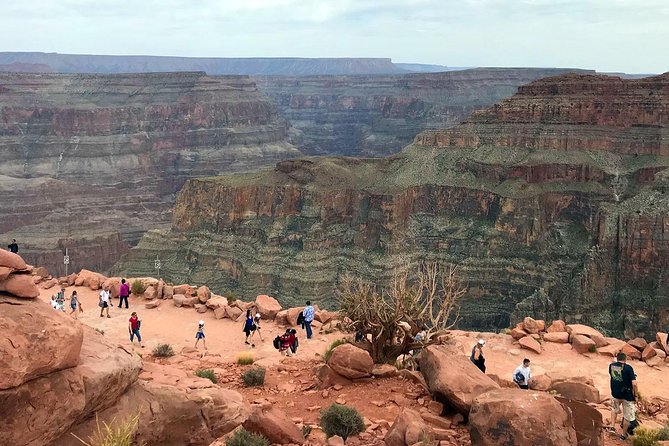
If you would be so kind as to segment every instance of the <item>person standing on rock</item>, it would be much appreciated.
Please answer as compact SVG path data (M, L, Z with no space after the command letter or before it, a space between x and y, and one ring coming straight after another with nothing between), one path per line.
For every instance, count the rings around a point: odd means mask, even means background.
M128 309L129 307L128 303L128 299L130 292L130 288L125 279L121 279L121 284L119 290L119 303L118 308L121 308L124 301L125 301L125 308Z
M108 290L108 286L107 288L106 285L100 293L100 296L99 305L101 309L100 312L100 317L103 317L103 314L106 310L106 314L107 318L110 318L109 312L109 308L111 304L110 301L110 294Z
M130 337L130 342L133 343L134 341L134 337L136 336L141 347L144 348L144 344L142 343L142 339L140 333L141 321L140 321L136 312L132 312L130 317L128 326Z
M17 253L19 252L19 248L15 238L13 239L11 244L8 245L8 250L13 253Z
M70 302L71 311L68 315L74 315L74 319L78 319L78 312L83 312L83 310L81 306L81 304L78 299L77 291L76 290L71 293Z
M625 362L627 358L625 353L619 352L616 357L617 361L609 365L610 384L612 399L611 431L616 434L617 417L622 411L622 433L619 437L624 440L628 435L628 428L637 424L634 404L638 391L636 380L636 375L632 367Z
M485 344L485 340L479 339L476 345L472 348L472 352L470 358L470 359L484 374L486 370L485 359L482 350Z
M514 371L512 377L513 381L522 389L527 390L529 389L529 383L531 375L530 366L530 360L527 358L525 358L522 364L517 367Z
M310 301L306 301L306 306L303 311L303 317L305 329L306 331L307 339L312 339L312 330L311 325L314 319L315 313L314 307L312 306Z

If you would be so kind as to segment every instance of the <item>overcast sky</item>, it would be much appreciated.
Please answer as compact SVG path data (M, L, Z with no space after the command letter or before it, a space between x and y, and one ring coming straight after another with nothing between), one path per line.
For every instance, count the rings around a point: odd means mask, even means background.
M669 0L161 0L0 0L0 50L98 54L135 54L232 57L390 57L396 62L432 63L453 66L537 66L593 68L602 71L620 71L640 73L657 73L669 71Z

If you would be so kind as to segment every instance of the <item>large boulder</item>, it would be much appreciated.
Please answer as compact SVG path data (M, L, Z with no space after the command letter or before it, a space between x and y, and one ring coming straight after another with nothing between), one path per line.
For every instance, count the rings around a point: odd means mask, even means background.
M112 277L106 279L102 284L102 288L106 287L109 291L112 298L116 298L120 296L121 277Z
M539 342L530 336L525 336L518 341L522 349L523 348L529 350L537 354L540 354L542 350Z
M243 311L239 308L235 306L227 306L223 308L225 308L225 312L228 318L234 321L243 316Z
M598 404L601 400L599 391L595 386L579 380L566 380L562 381L552 382L550 390L557 392L560 395L565 398L577 401Z
M4 280L0 282L0 292L4 292L12 295L16 297L31 299L39 296L39 290L37 286L34 282L31 275L25 274L20 274L12 273Z
M0 266L0 281L7 279L11 273L15 271L13 268L2 266ZM41 282L43 278L39 276L33 276L33 283L37 283Z
M656 341L659 346L665 353L669 354L669 350L668 343L669 334L661 332L656 333Z
M647 345L642 352L641 356L643 361L646 361L656 356L657 356L657 351L651 345Z
M596 343L590 338L584 335L576 334L571 337L572 344L572 348L577 352L582 354L591 352L596 352Z
M174 306L178 307L182 307L183 306L186 299L186 296L182 294L174 294L173 297L173 302Z
M274 320L277 314L282 308L278 301L272 297L267 295L258 295L255 301L255 305L262 318L266 320Z
M644 338L638 337L639 338L635 338L628 341L628 344L632 346L641 352L646 348L648 344L647 342Z
M319 383L319 389L325 389L336 385L345 386L351 385L352 381L342 376L337 373L331 368L326 364L324 364L316 369L314 373L316 376Z
M327 364L330 368L343 377L350 379L357 379L371 376L374 365L372 358L368 352L351 344L347 343L338 346L332 350L330 357Z
M545 342L562 343L569 343L569 334L566 332L562 332L556 331L554 332L548 332L543 335L543 339Z
M204 304L211 298L212 294L208 287L204 286L202 286L197 289L197 296L200 302L200 303Z
M50 445L55 439L64 434L68 437L69 445L73 444L71 435L67 434L72 425L80 425L83 420L111 406L137 379L141 365L141 358L111 343L99 333L89 327L84 327L84 335L78 366L46 374L16 387L0 391L0 444L33 446Z
M434 434L432 428L428 426L419 413L410 409L404 408L401 413L397 416L385 437L385 442L386 446L409 446L417 444L422 444L423 439L428 438L433 438Z
M474 400L469 417L470 434L472 446L497 446L501 445L526 446L577 446L577 437L571 411L547 393L514 389L498 389L481 394Z
M546 332L551 333L563 332L567 332L567 330L565 322L561 320L554 320L551 324L546 330Z
M521 323L522 324L518 324L512 329L511 330L510 335L511 335L513 339L518 340L522 339L524 337L528 336L529 333L523 328L523 324Z
M430 391L439 400L445 400L455 409L464 415L468 414L475 398L483 393L492 390L499 389L499 385L483 373L465 356L455 346L439 345L433 345L426 348L421 352L420 367Z
M565 398L558 397L557 400L571 410L577 438L578 446L601 446L603 443L602 433L603 429L603 417L601 412L595 408L585 403Z
M2 310L0 317L0 390L18 386L28 381L53 372L76 366L78 362L83 340L83 330L81 325L66 316L62 312L54 311L49 304L38 300L26 301L0 295L0 306Z
M530 334L537 334L545 330L545 321L541 320L536 320L530 317L526 317L523 321L522 325L525 331Z
M211 309L214 310L228 305L228 302L226 298L221 296L213 295L206 301L206 306Z
M604 336L600 332L593 328L586 325L580 324L567 324L566 329L572 339L575 335L581 335L590 338L594 336Z
M0 267L5 267L10 268L14 270L24 270L28 267L25 262L19 255L3 249L0 249Z
M189 285L185 284L181 284L183 285L178 285L173 287L173 295L180 294L191 297L194 291L194 288Z
M270 405L265 406L261 405L254 405L247 420L243 423L243 427L247 430L254 433L260 434L267 438L272 444L302 444L305 440L302 431L298 428L296 424L287 417L284 411Z
M78 274L74 284L77 286L84 286L89 288L94 291L99 289L104 283L107 279L105 276L96 272L84 269L82 269Z
M633 359L640 360L641 358L641 353L637 348L633 346L628 343L626 343L621 347L620 351L626 354L627 358L629 359Z
M162 298L165 299L170 299L173 297L174 293L174 287L169 285L165 285L163 288L163 293Z
M288 324L292 326L296 326L297 324L297 320L300 314L303 312L304 308L300 307L296 307L286 310L286 316Z

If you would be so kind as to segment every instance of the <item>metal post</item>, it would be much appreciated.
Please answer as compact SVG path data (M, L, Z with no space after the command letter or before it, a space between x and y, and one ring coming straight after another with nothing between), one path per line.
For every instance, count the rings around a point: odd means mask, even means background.
M158 257L159 256L156 256L155 263L155 268L157 271L157 278L160 279L160 275L161 263Z
M66 251L64 256L63 261L65 268L65 276L69 275L68 274L68 268L70 261L70 259L68 253L68 248L66 248Z

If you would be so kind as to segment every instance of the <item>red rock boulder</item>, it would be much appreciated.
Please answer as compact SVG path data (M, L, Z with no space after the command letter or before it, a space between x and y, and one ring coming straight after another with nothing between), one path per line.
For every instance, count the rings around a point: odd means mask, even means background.
M372 358L368 352L349 343L340 345L333 349L327 364L330 368L343 377L350 379L357 379L371 376L374 365Z
M518 340L522 339L524 337L528 336L528 332L524 330L522 324L518 324L517 326L512 329L510 335L511 335L513 339Z
M385 437L385 442L386 446L403 446L419 444L426 438L434 438L434 434L433 429L429 427L418 412L410 409L404 408L401 413L397 416Z
M33 281L31 276L27 274L19 274L13 273L8 276L8 278L0 282L0 292L4 292L20 298L24 298L31 299L39 296L39 290L37 286Z
M469 417L471 444L475 446L497 446L502 445L525 446L577 446L577 437L571 411L550 395L545 393L515 389L498 389L481 394L474 400Z
M537 340L530 336L525 336L527 337L522 338L518 341L520 345L522 348L527 349L537 354L541 354L541 350L542 352L541 346Z
M0 267L6 267L15 270L23 270L27 268L27 266L25 262L19 255L3 249L0 249Z
M626 354L628 359L633 359L640 360L641 358L641 353L637 348L633 346L628 343L626 343L621 347L620 351Z
M305 440L301 430L296 424L287 417L285 412L272 406L266 407L260 405L256 405L252 407L251 413L248 418L243 424L244 428L251 432L262 435L268 439L272 444L303 444Z
M552 383L550 389L551 390L556 392L563 397L573 400L578 401L597 404L601 401L599 390L594 386L582 381L576 380L565 380L563 381L557 381Z
M530 317L526 317L523 321L522 326L525 331L530 334L537 334L545 330L545 321L541 320L536 320Z
M604 444L602 436L604 420L601 412L595 408L585 403L560 397L556 399L571 410L577 437L578 446L600 446Z
M202 286L198 288L197 292L197 296L199 300L200 303L204 304L211 298L212 294L208 287L204 286Z
M571 336L572 344L572 348L579 353L583 354L588 353L592 353L596 352L596 345L594 341L590 338L584 335L578 334Z
M665 353L669 354L669 349L668 342L669 334L661 332L656 333L656 341L661 349L664 350Z
M282 308L278 301L274 298L270 296L266 295L258 295L255 301L255 305L262 318L266 320L274 320L277 314Z
M646 361L653 357L655 357L657 354L656 350L650 345L647 345L645 349L642 352L641 357L643 361Z
M595 336L604 336L600 332L593 328L586 325L580 324L568 324L566 327L567 332L570 334L570 338L577 335L582 335L586 337L590 338L594 335Z
M297 320L300 314L303 312L304 308L302 307L296 307L286 310L286 315L287 323L292 326L296 326L297 324Z
M568 343L569 341L569 334L566 332L548 332L543 335L543 339L545 342L560 343Z
M646 348L648 344L646 340L642 338L638 337L640 338L635 338L628 341L627 343L635 348L639 351L641 352Z

